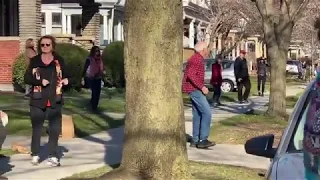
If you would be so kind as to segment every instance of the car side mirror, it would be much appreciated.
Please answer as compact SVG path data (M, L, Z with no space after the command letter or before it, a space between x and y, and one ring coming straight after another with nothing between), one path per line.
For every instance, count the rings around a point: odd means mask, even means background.
M273 148L274 139L274 135L273 134L269 134L267 135L259 136L248 140L245 144L245 150L247 154L251 154L256 156L260 156L268 158L274 158L277 149L275 148Z

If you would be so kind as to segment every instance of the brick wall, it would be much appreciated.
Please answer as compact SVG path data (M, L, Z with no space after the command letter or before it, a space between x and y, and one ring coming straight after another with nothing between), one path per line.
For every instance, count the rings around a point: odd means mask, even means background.
M0 84L12 84L12 73L13 63L15 59L18 55L19 53L19 46L20 48L19 42L20 44L19 38L9 38L3 37L5 38L0 38Z
M82 25L83 27L82 36L89 36L94 37L95 41L94 42L95 45L99 46L100 42L100 20L99 7L102 5L98 3L80 3L80 4L82 7Z

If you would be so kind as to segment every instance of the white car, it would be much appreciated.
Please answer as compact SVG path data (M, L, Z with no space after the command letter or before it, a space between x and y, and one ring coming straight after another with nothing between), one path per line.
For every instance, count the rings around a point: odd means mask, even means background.
M274 135L271 134L263 136L256 137L251 139L246 142L245 147L247 153L258 156L266 157L271 159L271 163L265 177L268 180L304 180L304 170L303 155L302 151L303 147L302 144L303 140L304 126L306 119L307 110L306 110L310 103L311 97L311 91L315 82L313 80L306 89L304 93L299 99L295 106L292 114L289 119L289 123L286 129L285 129L278 147L277 148L273 148Z
M286 72L291 73L298 74L299 70L298 72L298 65L300 62L296 60L288 60L286 64Z

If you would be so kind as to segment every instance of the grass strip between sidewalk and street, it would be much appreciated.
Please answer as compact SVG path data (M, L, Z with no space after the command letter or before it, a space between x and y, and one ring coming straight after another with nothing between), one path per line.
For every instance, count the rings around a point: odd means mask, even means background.
M234 116L219 122L213 124L211 130L210 137L208 138L219 144L244 144L247 140L256 136L268 134L275 134L275 145L279 142L284 129L287 125L286 121L273 117L266 115L263 112L257 111L250 114L243 114Z
M265 171L263 170L249 169L241 167L232 166L224 165L220 165L216 164L199 162L189 161L189 165L190 171L193 177L193 178L189 180L261 180L264 178L259 175L265 173ZM118 167L120 165L116 165L116 166L109 167L111 166L106 166L93 170L74 175L68 178L67 178L61 180L73 180L80 179L97 178L110 171L114 168Z
M118 127L124 124L124 119L114 119L110 117L105 114L106 112L121 113L125 113L125 107L124 90L120 89L104 89L103 88L99 105L99 112L92 112L89 106L90 96L90 92L86 91L80 92L71 92L66 94L64 99L63 114L72 116L75 127L75 133L76 137L83 137L91 134L100 132L109 129ZM23 95L16 93L5 93L7 98L0 98L0 109L7 113L9 117L9 122L7 127L10 135L31 135L31 124L29 114L29 109L28 100L24 99ZM19 100L19 103L10 105L11 104L7 102L15 102ZM43 135L46 135L44 127L43 129Z
M11 156L17 153L13 151L10 149L1 149L0 152L0 157L3 156Z

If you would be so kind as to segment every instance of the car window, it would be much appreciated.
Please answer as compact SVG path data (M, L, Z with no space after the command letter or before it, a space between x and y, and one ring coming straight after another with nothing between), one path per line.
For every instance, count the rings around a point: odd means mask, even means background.
M309 108L311 101L311 95L312 93L310 92L303 106L303 108L299 116L299 118L294 129L293 133L288 146L287 152L301 152L303 148L304 127L307 117L308 108Z
M208 60L206 61L205 70L207 71L211 71L212 69L212 65L214 62L214 60Z
M232 64L232 62L222 62L222 68L225 69L230 68Z
M287 65L293 65L295 63L292 61L287 61Z

